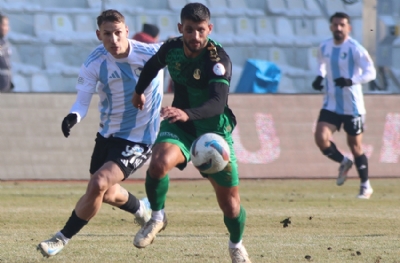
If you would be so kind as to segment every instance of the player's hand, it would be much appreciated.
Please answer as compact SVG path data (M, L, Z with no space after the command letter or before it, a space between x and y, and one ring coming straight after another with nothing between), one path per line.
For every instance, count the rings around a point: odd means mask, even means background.
M339 78L338 78L334 80L335 84L335 86L338 86L342 88L345 87L349 87L353 85L353 83L351 79L348 79L341 77Z
M317 76L313 82L312 85L313 89L321 91L322 90L324 86L322 85L321 85L323 78L324 77L318 76Z
M186 122L189 118L189 117L183 110L173 107L167 106L169 107L162 107L161 112L160 111L161 117L162 117L169 120L170 123L173 123L177 121Z
M132 103L134 107L138 108L139 110L143 110L145 102L146 101L145 96L144 94L140 94L140 95L135 92L134 93L132 99Z
M66 138L70 135L70 130L77 122L77 114L73 113L70 113L63 119L61 128L63 133Z

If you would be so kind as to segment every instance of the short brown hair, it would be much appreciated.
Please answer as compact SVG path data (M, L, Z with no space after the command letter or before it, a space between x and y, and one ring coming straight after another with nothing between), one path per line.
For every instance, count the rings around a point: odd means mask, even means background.
M113 9L109 9L102 12L97 18L97 24L99 28L105 22L120 22L125 23L125 19L123 15L118 11Z

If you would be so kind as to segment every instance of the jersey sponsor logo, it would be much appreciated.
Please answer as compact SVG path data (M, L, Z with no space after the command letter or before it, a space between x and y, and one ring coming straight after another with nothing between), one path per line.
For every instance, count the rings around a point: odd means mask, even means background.
M213 71L215 75L219 76L223 76L224 75L226 71L224 65L221 63L216 63L213 67Z
M216 62L220 61L220 59L218 55L216 47L211 43L211 45L212 46L208 47L208 49L210 53L210 57L211 61Z
M121 154L125 157L131 156L133 155L137 155L135 156L141 155L144 151L143 147L139 146L140 145L135 145L132 147L128 145L127 144L125 151L124 150Z
M109 77L110 79L114 79L121 78L117 71L114 71Z
M195 69L193 75L194 79L199 80L200 78L201 73L200 69Z
M84 84L84 78L80 76L79 76L77 80L77 83L80 84Z
M169 132L160 132L159 135L161 137L169 137L174 139L179 140L179 138L176 134Z
M176 70L180 71L181 69L181 64L177 62L176 61L175 68Z

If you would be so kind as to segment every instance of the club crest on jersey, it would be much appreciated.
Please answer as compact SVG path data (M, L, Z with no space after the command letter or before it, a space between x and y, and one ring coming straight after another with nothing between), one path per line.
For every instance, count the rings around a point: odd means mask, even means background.
M136 76L139 77L143 69L143 67L138 67L138 68L134 70Z
M200 79L200 75L201 73L200 69L195 69L193 75L194 79L199 80Z
M346 59L347 55L347 53L345 52L343 52L340 57L343 59Z
M84 84L84 78L82 77L78 77L77 83L80 84Z
M224 65L221 63L216 63L213 67L213 71L215 75L219 76L223 76L224 75L226 71Z

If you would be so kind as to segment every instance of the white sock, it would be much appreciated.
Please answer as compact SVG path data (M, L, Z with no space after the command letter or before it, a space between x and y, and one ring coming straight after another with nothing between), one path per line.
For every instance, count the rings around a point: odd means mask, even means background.
M152 219L158 221L162 222L164 219L164 215L165 213L163 208L162 210L156 211L152 211Z
M62 231L57 232L56 235L62 239L65 245L66 244L68 243L70 239L65 237L61 232Z
M369 180L365 181L367 182L361 183L362 188L363 187L366 187L367 189L371 188L371 186Z
M142 205L143 201L139 200L140 203L139 208L135 213L135 216L139 216L139 217L143 216L144 210L143 212L143 207Z
M242 247L242 240L237 243L234 243L229 240L229 245L228 243L229 248L238 248Z

